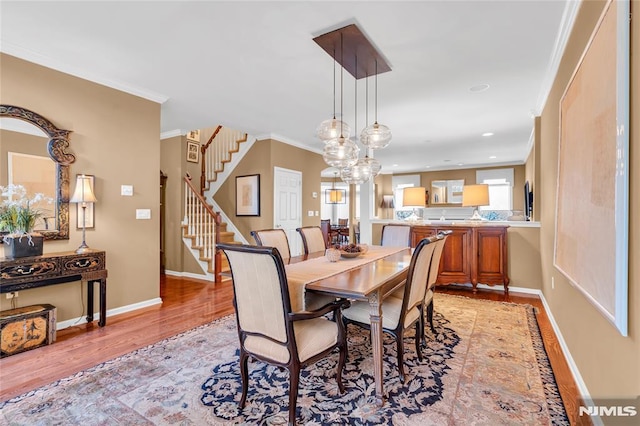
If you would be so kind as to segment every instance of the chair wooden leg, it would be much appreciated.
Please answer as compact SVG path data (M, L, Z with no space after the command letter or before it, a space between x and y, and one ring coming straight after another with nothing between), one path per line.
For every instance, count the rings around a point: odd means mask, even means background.
M298 390L299 378L300 370L300 366L295 363L290 367L290 379L289 402L289 425L296 425L296 409Z
M242 394L241 399L239 403L239 406L242 411L245 405L248 392L248 379L249 381L248 372L248 360L249 356L245 351L241 350L240 352L240 356L239 360L241 377L242 385Z
M435 335L436 331L433 324L433 311L434 307L433 304L433 300L432 300L427 307L427 319L430 325L430 328Z
M421 329L423 334L424 332L424 326L422 325L422 321L420 318L416 323L415 328L416 326L415 335L415 346L419 361L423 361L423 357L421 351L421 340L422 342L421 331Z
M405 375L403 361L403 354L404 350L403 341L402 331L400 334L396 336L397 350L397 358L398 366L400 377L403 383L405 380Z
M346 362L347 354L347 349L346 345L341 347L340 348L339 361L337 366L336 377L337 382L340 392L343 393L345 392L344 385L342 381L342 373Z

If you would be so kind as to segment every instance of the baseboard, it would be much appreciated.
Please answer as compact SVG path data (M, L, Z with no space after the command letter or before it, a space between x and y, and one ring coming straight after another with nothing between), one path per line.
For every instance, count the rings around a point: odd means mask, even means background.
M190 278L199 280L209 282L213 284L214 283L212 280L208 279L206 275L187 272L182 272L167 270L164 271L165 275L180 277Z
M149 300L128 305L109 310L107 312L107 317L119 314L133 311L139 309L163 303L161 298L155 298ZM59 330L73 326L87 323L86 316L76 318L67 320L56 323L56 330ZM94 313L94 320L100 320L100 313Z

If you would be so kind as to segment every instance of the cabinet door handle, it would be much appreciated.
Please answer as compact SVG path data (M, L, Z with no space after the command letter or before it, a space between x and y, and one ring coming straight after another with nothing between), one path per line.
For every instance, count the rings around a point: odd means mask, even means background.
M76 261L76 266L84 268L90 265L90 261L87 259L83 260L80 260Z
M32 273L34 269L33 267L30 267L29 270L25 271L25 270L21 268L17 269L17 272L23 275L27 275Z

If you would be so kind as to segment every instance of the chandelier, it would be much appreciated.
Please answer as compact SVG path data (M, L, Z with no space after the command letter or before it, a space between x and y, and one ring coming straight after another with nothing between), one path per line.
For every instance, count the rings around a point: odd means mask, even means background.
M316 130L316 136L325 142L323 153L323 159L328 165L340 169L340 176L343 181L350 184L360 184L366 182L376 176L381 171L381 165L379 161L369 156L369 150L380 149L388 146L391 139L391 133L388 127L377 122L377 74L392 70L389 65L362 32L354 23L314 38L315 42L323 48L334 60L334 114L333 119L323 121ZM335 119L335 96L336 90L335 65L336 61L341 65L340 92L341 101L340 112L342 118L343 96L343 73L345 69L355 78L355 125L354 130L357 134L357 79L367 78L372 75L376 77L375 122L361 131L360 141L366 149L365 158L359 158L359 148L355 136L353 141L348 138L352 130L345 121ZM368 103L368 83L367 85L367 105Z

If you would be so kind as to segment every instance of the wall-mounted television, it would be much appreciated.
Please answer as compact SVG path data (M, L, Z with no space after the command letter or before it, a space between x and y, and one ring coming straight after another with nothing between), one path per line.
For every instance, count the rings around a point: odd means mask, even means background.
M530 221L532 220L533 206L533 193L530 189L530 185L527 180L524 185L524 212L525 220Z

